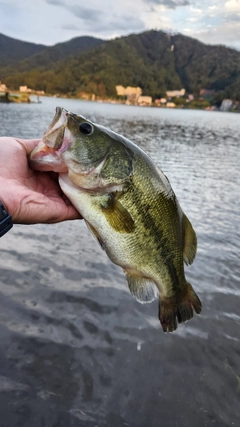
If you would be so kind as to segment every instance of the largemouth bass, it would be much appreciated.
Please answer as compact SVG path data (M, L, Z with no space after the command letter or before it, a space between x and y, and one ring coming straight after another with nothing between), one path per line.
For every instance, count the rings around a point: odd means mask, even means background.
M164 332L172 332L177 328L177 324L184 322L193 317L193 309L198 315L201 311L201 302L190 284L186 280L184 272L184 263L191 264L195 258L197 243L196 235L190 222L182 210L167 178L143 150L124 137L100 125L93 123L82 116L70 112L57 106L55 116L42 140L30 155L30 164L33 169L45 171L54 171L59 173L59 183L62 190L83 217L91 231L112 261L124 269L131 294L142 303L150 302L159 296L159 318Z

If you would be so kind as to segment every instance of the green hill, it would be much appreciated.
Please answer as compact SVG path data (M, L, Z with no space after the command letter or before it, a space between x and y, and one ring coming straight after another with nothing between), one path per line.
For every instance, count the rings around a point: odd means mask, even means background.
M202 88L212 89L216 91L230 91L233 97L240 92L239 78L240 76L240 52L230 48L220 45L206 45L195 40L182 35L178 35L171 38L174 44L174 49L176 61L176 69L180 77L185 88L189 91L193 92Z
M34 89L42 89L49 93L59 93L69 95L76 95L82 92L93 93L101 97L116 97L115 85L132 86L141 86L144 95L150 95L154 98L165 96L166 90L180 89L184 87L189 93L198 94L201 87L217 91L234 99L240 99L240 52L220 45L216 46L203 44L197 40L179 34L170 35L160 31L151 30L138 34L134 34L108 41L94 39L82 51L77 44L82 38L77 39L48 48L24 60L18 62L17 73L16 66L0 67L0 78L10 87L16 88L20 85L27 85Z
M56 45L48 47L46 46L39 52L33 54L19 61L13 63L11 62L8 67L0 68L0 72L3 77L13 74L13 72L16 73L16 68L18 73L25 72L31 70L37 69L46 70L52 67L56 63L60 61L66 60L68 57L78 55L92 47L97 46L105 42L103 40L88 36L84 36L80 37L74 38L66 42L56 44Z
M36 44L22 41L11 38L0 33L0 67L4 66L8 66L8 65L29 57L43 50L46 46L40 44Z

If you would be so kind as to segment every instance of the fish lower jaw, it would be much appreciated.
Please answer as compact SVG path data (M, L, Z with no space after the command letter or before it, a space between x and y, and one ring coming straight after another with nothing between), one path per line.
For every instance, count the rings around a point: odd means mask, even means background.
M67 171L66 165L60 161L58 163L55 158L53 162L52 157L53 156L49 156L45 155L44 157L38 158L34 158L29 160L29 164L31 168L31 169L41 171L51 171L59 173L66 173Z
M79 174L75 176L72 174L68 172L69 173L61 173L60 176L61 181L68 185L69 186L76 189L76 190L84 192L95 195L99 195L106 194L114 192L121 192L123 189L123 184L116 184L102 185L100 179L96 182L90 182L85 179L86 175L82 174Z

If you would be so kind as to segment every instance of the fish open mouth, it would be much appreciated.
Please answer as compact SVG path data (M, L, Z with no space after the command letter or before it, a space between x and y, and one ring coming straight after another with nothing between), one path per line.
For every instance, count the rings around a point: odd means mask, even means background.
M64 138L64 134L67 124L68 112L64 109L61 107L56 107L56 112L54 117L43 137L43 141L46 145L46 146L51 148L55 150L59 149L62 145Z

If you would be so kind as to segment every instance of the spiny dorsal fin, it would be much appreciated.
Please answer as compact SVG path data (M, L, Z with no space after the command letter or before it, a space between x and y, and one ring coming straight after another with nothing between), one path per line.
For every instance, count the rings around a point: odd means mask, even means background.
M154 282L147 278L133 275L126 272L126 278L128 282L129 288L131 293L139 302L144 303L149 303L153 301L154 299L158 297L158 290Z
M182 222L183 242L183 258L186 265L192 264L193 261L195 257L197 248L197 239L196 234L190 222L184 213L183 214Z
M123 233L132 233L135 227L133 219L129 213L124 207L117 199L117 195L113 194L109 194L101 204L102 211L106 218L108 222L115 231Z

